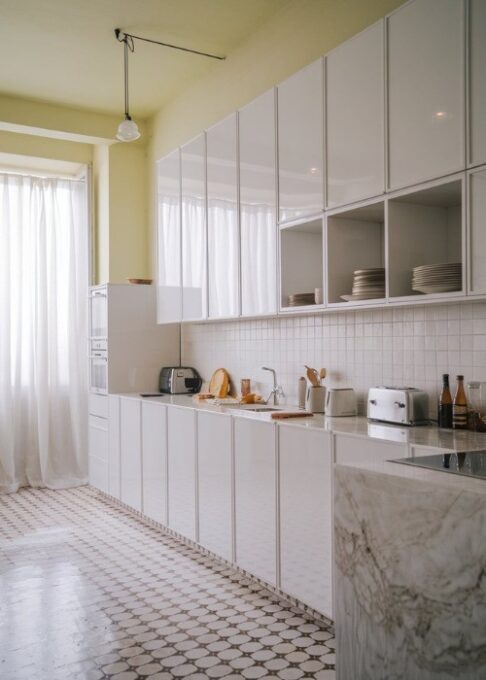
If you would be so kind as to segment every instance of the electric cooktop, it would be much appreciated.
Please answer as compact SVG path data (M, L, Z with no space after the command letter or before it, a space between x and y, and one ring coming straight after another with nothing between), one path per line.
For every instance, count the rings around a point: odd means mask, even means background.
M463 451L454 453L442 454L436 454L428 456L422 456L414 458L406 458L387 461L402 464L439 471L447 473L457 474L469 477L486 479L486 450L478 451Z

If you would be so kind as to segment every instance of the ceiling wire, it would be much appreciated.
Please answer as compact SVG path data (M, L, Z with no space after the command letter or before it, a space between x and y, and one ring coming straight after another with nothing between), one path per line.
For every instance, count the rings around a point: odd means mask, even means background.
M124 43L131 52L134 52L134 40L138 40L159 45L165 47L182 51L218 60L225 60L226 56L217 55L196 50L147 38L124 32L117 27L114 31L117 40Z

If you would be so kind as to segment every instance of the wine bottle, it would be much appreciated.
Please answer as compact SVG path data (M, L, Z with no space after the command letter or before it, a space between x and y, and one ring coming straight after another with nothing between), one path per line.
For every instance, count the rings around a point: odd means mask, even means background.
M463 381L464 379L462 375L456 376L457 382L457 386L453 404L453 429L467 429L467 414L468 410L467 405L467 401L465 393Z
M444 373L442 377L443 383L442 390L439 397L438 408L438 426L442 428L452 428L453 424L453 405L449 385L449 375Z

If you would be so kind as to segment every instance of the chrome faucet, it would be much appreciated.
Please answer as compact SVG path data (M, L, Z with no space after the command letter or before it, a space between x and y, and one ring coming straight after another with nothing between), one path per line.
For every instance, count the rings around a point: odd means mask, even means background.
M281 385L277 384L277 379L276 372L274 369L267 367L262 367L261 370L270 371L273 375L273 388L265 402L268 403L269 399L273 394L273 401L274 405L278 405L279 401L278 400L279 397L284 397L285 395Z

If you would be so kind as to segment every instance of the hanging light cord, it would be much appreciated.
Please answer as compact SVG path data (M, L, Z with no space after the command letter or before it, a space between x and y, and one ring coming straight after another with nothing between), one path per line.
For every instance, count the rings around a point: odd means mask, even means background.
M127 41L130 41L131 45L129 48L132 53L134 50L134 45L133 40L139 40L150 43L159 45L173 49L175 49L202 56L219 60L226 60L225 56L216 55L167 43L122 32L120 28L116 28L114 32L118 41L125 43L125 48L127 45Z
M121 40L117 34L117 39L118 39L124 43L124 81L125 103L125 117L127 120L131 120L129 113L129 97L128 90L129 86L128 71L128 52L134 52L134 45L133 40L130 35L125 34Z

